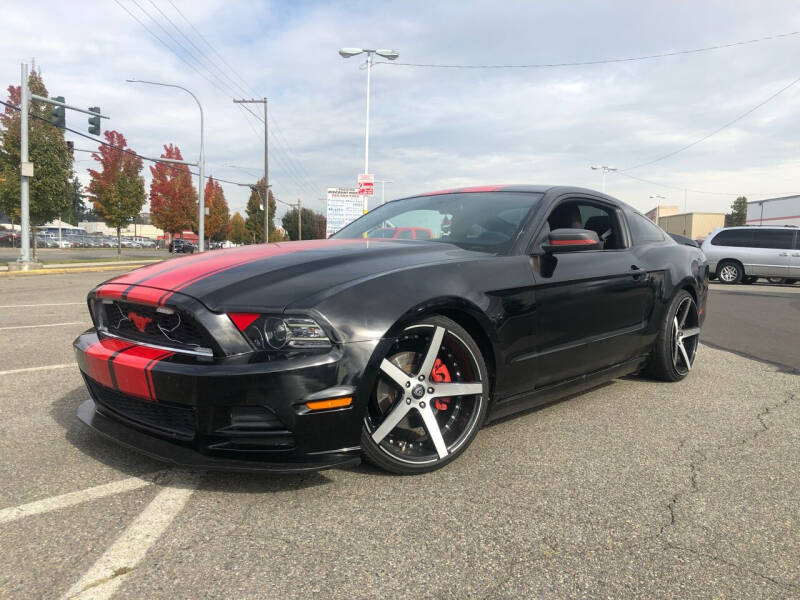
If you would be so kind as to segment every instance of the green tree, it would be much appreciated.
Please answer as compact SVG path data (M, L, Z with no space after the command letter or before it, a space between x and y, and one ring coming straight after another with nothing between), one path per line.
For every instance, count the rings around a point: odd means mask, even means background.
M87 206L84 201L84 197L83 188L77 176L75 176L70 183L70 198L71 204L61 215L62 220L64 220L75 225L82 221L87 220L87 216L92 212Z
M245 221L240 213L236 212L231 219L229 237L230 241L236 244L242 244L247 242L247 233Z
M326 236L326 216L306 208L302 208L302 239L324 239ZM282 224L290 240L294 241L300 239L298 236L298 210L296 207L282 216Z
M262 197L264 180L262 177L257 183L251 191L246 208L246 215L247 243L263 243L263 221L264 217ZM276 201L271 189L269 190L268 199L268 219L269 241L280 241L280 236L275 232L274 220L276 209Z
M102 167L102 171L88 170L91 177L89 192L93 197L95 210L109 227L117 228L118 256L121 252L120 229L128 225L139 213L145 201L144 179L141 175L143 164L141 159L126 148L127 143L123 135L116 131L105 131L104 135L109 145L102 145L92 156Z
M725 215L725 226L738 226L745 225L747 213L747 198L744 196L740 196L731 204L731 212Z
M72 199L70 179L72 175L73 159L67 147L63 130L50 125L51 105L33 100L30 107L29 132L29 159L34 165L34 175L30 181L30 217L32 225L41 225L59 216L70 206ZM20 209L20 112L6 106L0 117L0 212L18 216ZM34 70L29 77L30 92L47 98L48 92L39 73ZM9 103L19 107L21 101L21 86L8 86Z

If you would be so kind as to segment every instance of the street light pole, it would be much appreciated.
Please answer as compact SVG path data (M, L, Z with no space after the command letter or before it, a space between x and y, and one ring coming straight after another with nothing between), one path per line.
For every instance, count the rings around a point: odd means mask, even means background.
M606 173L608 172L617 171L617 168L604 165L592 165L591 168L593 170L601 170L602 174L602 192L605 193L606 189Z
M20 153L21 171L20 188L21 210L21 248L20 261L24 270L31 262L30 250L29 189L29 182L30 176L28 163L29 159L28 144L28 115L30 101L28 83L28 64L21 64L21 71L21 144Z
M660 212L660 205L658 202L656 208L655 220L655 224L658 225L659 224ZM666 197L665 197L661 195L650 195L649 198L652 199L662 200L666 200Z
M365 151L364 174L369 174L369 138L370 116L370 94L371 70L373 63L373 59L375 54L391 60L395 60L399 57L399 53L393 50L383 49L343 48L338 53L344 58L349 58L363 53L367 53L366 69L367 73L366 96L365 142ZM365 215L368 210L368 196L364 195L362 208Z
M205 222L204 182L204 116L202 106L195 94L186 88L178 85L141 80L131 79L126 81L132 83L140 83L180 89L191 95L197 104L200 112L200 144L199 167L198 206L198 251L203 252L205 248L204 237L205 233L204 220Z
M394 182L391 180L375 180L376 181L374 182L381 183L382 188L381 204L385 204L385 184L387 183L391 184Z

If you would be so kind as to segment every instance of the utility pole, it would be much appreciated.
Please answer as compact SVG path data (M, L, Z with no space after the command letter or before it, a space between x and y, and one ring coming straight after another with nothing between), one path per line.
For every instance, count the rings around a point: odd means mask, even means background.
M264 207L264 243L269 242L269 235L268 194L269 194L268 167L268 99L265 97L261 99L234 99L233 102L238 104L263 103L264 115L264 187L263 185L264 193L263 199Z
M298 218L298 241L302 241L302 218L301 203L301 199L298 198L297 202Z

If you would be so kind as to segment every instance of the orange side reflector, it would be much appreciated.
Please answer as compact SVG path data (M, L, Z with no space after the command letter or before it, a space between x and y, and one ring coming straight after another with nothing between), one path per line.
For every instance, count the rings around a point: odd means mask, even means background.
M344 397L342 398L338 398L326 400L307 402L306 405L312 411L346 407L351 405L352 401L352 397Z

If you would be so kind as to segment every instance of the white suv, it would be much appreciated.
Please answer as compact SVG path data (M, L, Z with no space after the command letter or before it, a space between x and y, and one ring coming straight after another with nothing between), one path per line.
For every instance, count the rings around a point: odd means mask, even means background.
M800 278L800 231L795 227L778 227L744 226L720 229L711 233L703 242L701 247L708 259L710 271L720 282L728 284L751 283L761 276L775 282L793 283Z

